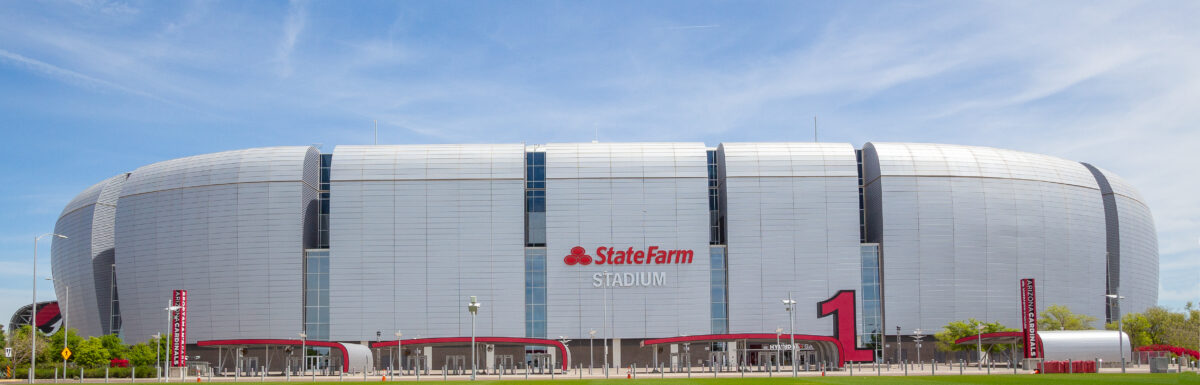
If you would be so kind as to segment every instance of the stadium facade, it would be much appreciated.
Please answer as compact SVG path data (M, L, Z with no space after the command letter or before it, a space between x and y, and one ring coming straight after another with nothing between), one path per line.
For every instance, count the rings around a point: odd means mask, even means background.
M51 255L56 288L71 315L70 326L87 335L116 333L137 342L166 329L164 308L177 288L189 291L188 344L211 340L294 339L303 330L310 340L356 342L387 340L399 329L407 339L470 336L472 318L464 306L469 295L483 302L475 325L480 336L588 339L620 339L621 346L661 337L786 332L790 317L779 301L791 295L799 305L794 315L796 333L835 337L840 331L813 307L845 291L853 291L854 328L859 346L869 346L881 333L933 331L952 321L970 318L1019 325L1018 280L1037 279L1039 308L1058 303L1105 321L1122 312L1137 312L1157 303L1158 255L1154 224L1143 198L1117 175L1091 165L1049 156L984 147L906 143L866 143L860 150L846 143L724 143L712 148L702 143L569 143L559 144L342 145L323 155L315 146L254 148L163 161L114 176L83 191L65 207L58 221ZM1126 298L1118 305L1104 297L1117 292Z

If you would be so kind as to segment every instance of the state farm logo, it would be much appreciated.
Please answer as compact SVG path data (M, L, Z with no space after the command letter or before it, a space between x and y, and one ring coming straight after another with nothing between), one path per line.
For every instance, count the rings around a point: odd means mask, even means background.
M588 265L592 263L592 258L586 254L586 251L583 247L577 246L570 249L570 254L564 257L564 263L567 265L574 265L578 264L583 265Z
M635 250L632 246L623 250L602 246L595 250L596 260L586 253L586 249L580 246L570 248L570 254L564 257L563 261L567 265L589 265L593 263L600 265L608 264L615 265L636 265L689 264L693 263L694 254L693 250L683 249L663 249L658 246L650 246L643 250Z

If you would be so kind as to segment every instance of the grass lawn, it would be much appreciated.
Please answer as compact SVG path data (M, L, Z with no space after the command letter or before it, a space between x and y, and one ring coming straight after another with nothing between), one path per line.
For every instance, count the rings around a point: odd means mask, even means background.
M1200 384L1200 377L1193 373L1180 374L1072 374L1026 375L912 376L864 376L842 377L760 378L704 378L682 379L637 379L638 383L670 385L695 384L702 385L772 385L795 384ZM625 379L590 380L577 380L482 380L474 382L474 384L510 385L523 385L547 383L586 384L628 384L636 381ZM456 384L472 384L465 381L444 381L432 380L421 382ZM318 384L366 384L356 381L322 383ZM296 381L291 383L273 383L296 385L313 383Z

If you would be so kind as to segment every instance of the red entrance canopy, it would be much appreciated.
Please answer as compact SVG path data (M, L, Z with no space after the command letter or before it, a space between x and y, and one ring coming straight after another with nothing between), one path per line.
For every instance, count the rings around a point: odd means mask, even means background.
M812 343L837 352L839 368L844 365L845 358L839 342L834 337L826 336L797 334L793 335L785 334L780 335L772 333L740 333L738 334L718 334L683 336L671 337L645 340L641 342L642 346L662 344L718 342L745 340L750 340L770 342L774 342L777 338L783 341L790 341L792 336L798 342Z
M227 346L250 345L284 345L299 346L304 345L318 347L327 347L336 349L341 352L343 359L343 371L349 371L349 359L347 351L344 346L339 343L333 342L308 340L308 341L284 339L231 339L227 340L218 340L198 341L196 345L201 347L214 346Z
M552 346L563 352L562 369L565 371L569 369L570 354L565 345L560 341L549 339L514 337L475 337L475 343L496 344L521 345ZM404 346L416 346L459 345L470 344L472 337L438 337L434 338L422 338L402 340ZM398 345L397 340L372 343L371 348L389 347Z

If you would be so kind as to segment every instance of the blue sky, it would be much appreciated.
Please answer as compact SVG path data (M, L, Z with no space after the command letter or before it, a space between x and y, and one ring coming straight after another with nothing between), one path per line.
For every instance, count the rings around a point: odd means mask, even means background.
M671 2L458 2L253 2L72 0L0 2L0 127L10 152L2 166L8 182L0 186L0 314L6 316L29 299L32 236L53 230L58 213L75 194L102 179L146 164L189 155L258 146L364 144L373 141L372 120L378 120L380 144L498 142L637 141L808 141L817 115L822 142L908 141L984 145L1053 155L1110 169L1138 187L1154 212L1162 255L1160 303L1173 308L1200 299L1200 206L1196 205L1200 107L1200 3L1183 1L1133 2ZM48 241L39 260L40 276L49 273ZM51 285L39 282L39 298L52 298Z

